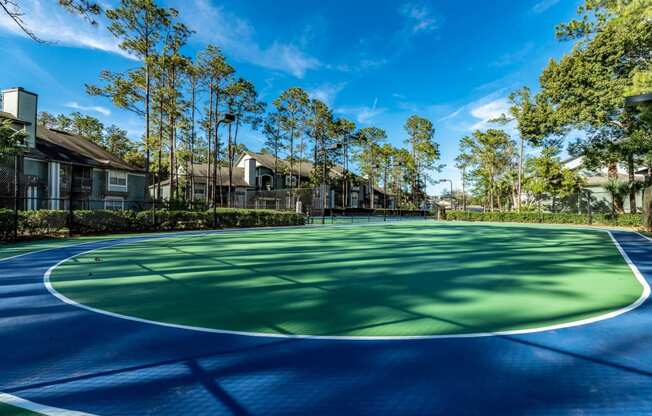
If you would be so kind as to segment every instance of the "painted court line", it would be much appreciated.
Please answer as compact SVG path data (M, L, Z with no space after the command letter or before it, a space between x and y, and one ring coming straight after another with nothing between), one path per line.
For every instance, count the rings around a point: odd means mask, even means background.
M63 263L73 258L99 250L125 244L136 243L146 241L140 240L133 242L124 242L79 253L62 260L48 269L44 275L44 285L50 293L65 303L103 315L148 324L193 331L220 334L238 335L256 337L304 339L326 340L369 341L390 341L430 339L470 338L497 336L508 336L526 334L562 329L585 325L616 317L635 309L644 303L650 295L650 286L635 265L609 230L600 230L607 233L621 255L643 288L643 292L635 302L627 306L611 312L594 317L566 323L528 329L477 333L406 336L327 336L284 334L275 334L241 331L226 330L162 322L129 316L99 309L81 304L63 295L54 288L51 282L51 272ZM197 233L192 236L200 236L205 235Z
M95 416L92 414L53 407L37 403L8 394L0 392L0 402L19 408L49 416Z

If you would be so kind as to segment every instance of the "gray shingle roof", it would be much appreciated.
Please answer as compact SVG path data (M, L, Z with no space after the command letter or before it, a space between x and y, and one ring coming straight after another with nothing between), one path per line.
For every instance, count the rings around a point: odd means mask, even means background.
M131 165L120 158L112 154L105 149L85 138L63 131L49 129L43 126L37 126L37 139L56 146L58 153L53 153L45 151L43 153L54 160L75 162L79 163L83 160L85 164L92 166L135 172L144 173L143 169ZM41 151L53 147L43 143Z

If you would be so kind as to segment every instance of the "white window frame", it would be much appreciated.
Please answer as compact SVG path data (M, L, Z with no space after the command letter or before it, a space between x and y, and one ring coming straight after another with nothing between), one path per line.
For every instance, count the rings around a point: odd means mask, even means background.
M106 196L104 202L104 209L106 210L110 210L123 211L124 209L124 199L123 197L111 196ZM119 208L115 206L109 206L111 203L111 205L116 202L119 202Z
M108 170L107 189L110 191L119 191L128 192L128 173L124 171L120 171ZM112 184L111 181L113 177L119 178L124 177L124 185L116 184Z
M298 181L298 177L294 175L290 175L285 177L285 185L294 187L297 185Z

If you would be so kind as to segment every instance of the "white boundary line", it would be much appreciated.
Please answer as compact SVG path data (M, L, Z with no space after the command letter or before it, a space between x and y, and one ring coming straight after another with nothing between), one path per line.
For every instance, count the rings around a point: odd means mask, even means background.
M220 334L237 335L257 337L303 339L328 340L357 340L368 341L385 340L389 341L396 340L467 338L476 338L481 337L517 335L556 330L585 325L612 318L633 310L643 304L650 295L650 286L609 230L601 230L609 235L621 255L632 271L637 280L643 288L642 294L636 301L626 307L601 315L594 317L566 323L528 329L477 333L432 335L404 336L328 336L275 334L241 331L226 330L168 323L134 317L107 311L81 304L61 294L53 287L50 279L52 271L63 263L71 259L94 251L129 243L119 243L113 246L99 248L76 254L60 261L48 269L44 275L44 285L50 293L65 303L93 312L107 316L143 323L178 329ZM199 237L205 234L194 234ZM144 241L140 240L135 243Z
M425 221L421 219L410 220L392 221L378 221L365 223L327 224L310 224L291 226L275 226L257 227L235 228L195 230L161 232L137 234L132 234L126 233L122 235L117 234L112 237L99 238L92 241L82 241L77 243L67 244L60 246L54 246L15 255L8 257L0 258L0 263L25 256L58 249L75 247L83 245L120 239L153 238L177 237L180 235L192 235L197 234L204 235L214 233L241 232L269 230L275 231L299 229L320 229L326 226L330 228L335 227L367 226L374 225L391 225Z
M649 238L651 237L645 235L640 232L636 231L635 233L642 237L643 238L647 240L652 242L652 238Z
M94 416L93 414L80 412L64 409L49 406L37 403L8 394L0 392L0 403L4 403L15 407L28 410L49 416Z

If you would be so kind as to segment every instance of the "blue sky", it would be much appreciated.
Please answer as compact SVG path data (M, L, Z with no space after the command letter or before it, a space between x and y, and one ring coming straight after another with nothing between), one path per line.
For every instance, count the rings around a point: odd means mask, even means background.
M459 174L453 165L459 139L476 129L489 127L487 121L507 110L506 98L510 91L524 84L536 89L538 76L549 59L559 57L572 46L554 38L554 26L573 17L580 0L478 0L456 1L334 0L310 1L280 0L165 0L162 4L177 8L186 24L196 31L186 51L190 56L210 42L220 46L241 75L255 82L263 99L269 102L287 87L299 86L329 104L339 116L349 117L361 127L372 125L386 129L392 143L399 145L405 138L403 124L410 115L417 114L428 118L434 123L445 169L435 177L453 179L459 185ZM4 15L0 16L0 54L8 64L0 65L0 87L22 86L39 94L40 109L55 113L81 111L126 129L134 139L142 134L142 121L132 114L116 109L105 99L85 95L84 84L95 82L101 69L120 70L137 65L118 49L115 41L103 27L94 28L59 9L55 1L24 0L25 21L40 37L56 43L38 44L24 37ZM242 141L254 150L260 148L263 140L260 133L248 130L243 133ZM441 185L430 185L429 193L439 193Z

